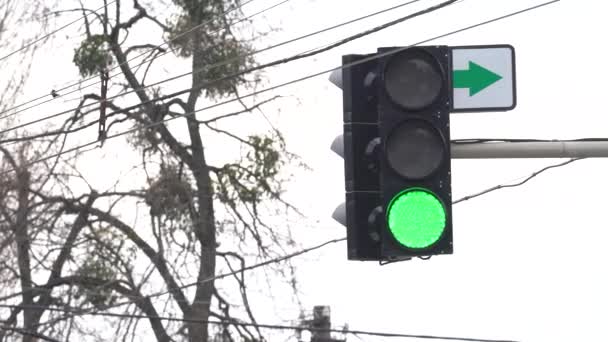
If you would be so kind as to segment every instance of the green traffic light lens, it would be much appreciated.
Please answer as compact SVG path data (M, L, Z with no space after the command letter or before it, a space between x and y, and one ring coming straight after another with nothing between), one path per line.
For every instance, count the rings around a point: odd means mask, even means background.
M388 207L387 214L387 221L389 229L396 241L405 247L412 249L421 249L429 247L436 243L441 237L446 227L446 214L444 206L438 198L431 192L423 189L416 188L406 190L400 193L393 198Z

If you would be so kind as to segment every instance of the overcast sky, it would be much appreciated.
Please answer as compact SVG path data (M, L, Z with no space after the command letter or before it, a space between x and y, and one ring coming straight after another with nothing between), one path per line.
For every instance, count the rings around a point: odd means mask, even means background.
M584 160L542 174L523 186L502 190L453 206L454 254L384 266L371 262L346 261L346 243L332 245L294 260L298 268L303 304L310 311L313 305L330 305L335 324L349 323L350 329L530 341L607 341L608 333L603 324L608 310L608 277L604 271L608 250L608 230L606 197L608 162L602 159ZM518 105L514 111L498 113L456 114L451 115L451 138L565 138L608 137L608 113L604 106L608 75L605 18L608 7L604 1L566 1L431 42L444 45L512 44L516 52ZM284 132L290 150L300 155L314 171L293 170L296 176L288 186L288 198L309 217L294 227L295 236L304 247L345 235L345 229L330 218L335 207L344 200L343 161L328 148L332 141L342 130L342 93L323 76L274 91L288 97L265 108L271 119ZM376 33L310 59L266 70L266 85L270 86L340 65L342 54L375 52L381 46L404 46L543 2L540 0L464 0L456 5ZM255 20L260 29L280 28L259 42L260 47L275 43L400 3L396 0L371 1L353 0L293 0ZM452 186L454 199L491 187L523 179L536 170L559 161L555 159L535 160L452 160ZM428 0L260 55L261 63L324 45L439 2ZM24 98L30 98L49 88L78 78L71 62L71 48L64 47L55 55L50 55L34 69L35 78ZM285 302L274 304L284 319L297 317L298 306ZM246 15L269 6L277 0L256 0L244 8ZM406 341L402 339L362 338L366 341ZM169 64L164 67L172 73L180 73ZM263 310L261 322L270 320ZM54 70L47 69L50 63L57 63ZM63 108L62 103L47 108Z
M607 277L602 270L608 254L604 195L608 185L604 180L608 166L604 159L581 161L543 174L522 187L503 190L453 206L454 255L379 267L376 263L347 262L345 244L329 247L320 252L316 263L301 261L306 297L310 304L330 304L335 322L348 322L351 328L413 333L511 339L527 341L602 341L608 338L602 319L607 310ZM602 32L606 32L604 17L607 7L602 1L562 1L548 7L433 42L447 45L512 44L516 49L518 107L510 112L451 115L452 138L565 138L606 137L606 110L602 108L608 71L599 65L607 51ZM290 143L316 170L298 179L291 196L320 220L318 228L304 232L309 240L344 235L344 229L329 218L335 205L343 201L343 163L327 146L341 129L341 92L322 77L302 85L292 92L301 99L302 105L290 111L284 109L283 120ZM459 4L362 39L324 55L308 65L311 70L339 64L341 54L374 52L377 47L406 45L539 3L535 1L498 1L466 0ZM519 180L535 170L559 160L454 160L452 166L454 199L496 185ZM353 17L398 2L385 1L319 1L303 4L295 0L292 15L284 15L284 35ZM287 78L306 68L288 67L280 74ZM371 27L372 23L355 26L344 33L355 32ZM394 18L413 10L406 8L393 13Z

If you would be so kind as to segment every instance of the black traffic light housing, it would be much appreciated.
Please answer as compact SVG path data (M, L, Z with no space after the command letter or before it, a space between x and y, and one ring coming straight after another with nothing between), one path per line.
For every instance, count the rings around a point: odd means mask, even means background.
M381 48L375 54L343 56L341 75L329 79L343 89L344 135L333 143L332 149L344 157L346 202L334 212L334 218L346 225L347 229L348 260L401 260L413 257L452 253L450 154L449 122L451 79L451 59L449 48L444 46L429 47ZM390 210L417 197L432 198L442 215L442 233L430 243L423 246L408 244L407 239L397 238L400 230L412 235L400 226L399 219L408 218L408 209L415 207L407 203L406 210ZM409 212L409 218L414 222L425 215Z
M435 255L452 253L450 143L449 117L451 105L451 58L448 46L432 46L404 48L379 48L378 53L379 82L377 87L379 136L383 144L380 162L381 204L385 220L381 232L381 247L380 254L383 259L398 259L406 257ZM435 204L432 213L427 215L425 210L415 213L408 211L420 202ZM428 233L422 231L435 224L436 228ZM443 209L443 217L438 217Z

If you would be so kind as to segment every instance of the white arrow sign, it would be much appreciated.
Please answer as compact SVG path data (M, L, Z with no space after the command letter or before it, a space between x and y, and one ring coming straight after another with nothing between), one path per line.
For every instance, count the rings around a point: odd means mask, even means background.
M452 47L452 75L453 95L452 100L453 112L498 111L512 110L516 105L515 68L515 55L514 48L509 45L490 45L488 46L474 46Z

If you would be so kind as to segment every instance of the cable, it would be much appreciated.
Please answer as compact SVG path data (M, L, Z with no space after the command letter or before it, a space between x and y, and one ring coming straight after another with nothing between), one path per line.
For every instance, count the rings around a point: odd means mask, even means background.
M345 241L346 237L345 238L330 240L319 245L301 250L297 252L280 257L272 259L240 269L203 280L180 286L179 289L183 289L204 283L210 281L220 279L270 264L280 262L321 248L330 244ZM573 159L560 163L547 166L533 173L525 179L517 183L502 185L498 185L475 194L466 196L452 202L453 205L478 197L491 192L505 188L521 186L540 174L550 169L561 167L585 158L571 158ZM164 291L144 297L148 298L152 298L171 293L171 291ZM5 300L23 294L25 291L24 292L16 293L6 297L0 298L0 300ZM132 302L123 302L110 307L121 306ZM395 262L404 261L404 260L388 261L386 264ZM40 289L29 290L32 291L40 291Z
M45 39L70 26L78 22L83 19L87 18L91 13L87 13L81 17L55 30L24 45L20 48L0 58L0 62L1 61L31 46L40 41ZM92 12L96 13L106 7L105 5ZM112 5L117 0L114 0L106 5Z
M96 81L85 86L66 93L58 94L58 92L83 83L92 79L97 79L97 76L92 76L88 78L58 89L52 91L58 95L46 100L4 116L0 117L0 120L9 117L52 101L56 98L65 96L100 83L102 81ZM164 46L175 40L200 28L211 22L215 18L210 18L210 19L200 24L195 26L189 30L181 33L170 40L153 47L142 53L114 67L110 71L116 70L116 69L125 64ZM291 0L284 0L279 3L262 10L253 14L248 17L238 20L235 24L248 20L257 15L263 13ZM0 112L2 114L25 105L49 96L49 94L45 94L26 102ZM225 11L218 15L225 15L255 0L248 0L238 6ZM167 54L168 50L152 58L149 63ZM148 62L144 59L140 64L133 66L135 68ZM121 74L122 73L117 73L109 77L110 79ZM216 33L224 29L219 29L211 33ZM121 95L125 95L133 92L137 90L134 90Z
M107 98L106 101L125 96L133 93L137 91L142 90L184 77L184 76L197 74L204 71L208 71L225 65L229 63L267 51L285 45L323 33L353 23L411 4L422 0L411 0L385 9L353 19L310 33L255 51L241 55L216 63L200 68L196 70L178 75L135 89ZM76 107L63 111L35 120L6 129L0 132L0 134L41 122L66 114L80 108ZM1 119L15 115L23 111L45 103L45 101L38 104L10 114L0 118ZM206 86L233 77L233 75L207 82ZM260 70L269 66L263 66L265 67L245 70L243 73L250 72L256 70ZM319 48L314 48L293 56L295 57L305 53L309 53ZM91 103L86 105L81 106L80 109L92 106L97 103ZM155 99L152 101L141 103L139 105L161 100L162 99ZM95 110L100 107L91 109Z
M0 307L10 308L33 309L43 309L51 311L68 313L69 314L99 316L125 318L148 319L157 319L167 321L190 323L222 325L230 325L248 327L252 327L281 330L305 330L313 332L330 332L345 334L385 337L392 337L424 339L462 341L477 342L517 342L512 340L479 339L479 338L460 337L410 334L378 332L361 330L329 329L324 329L308 327L283 325L236 322L232 321L228 323L220 321L181 318L157 316L152 316L137 314L123 314L107 312L80 312L83 310L72 310L64 308L55 308L33 305L14 305L0 304Z
M42 340L50 342L61 342L58 340L39 333L30 330L14 327L12 327L4 325L0 325L0 329L8 331L11 331L16 332L22 335L25 335L35 337Z
M220 274L203 280L180 286L176 289L182 289L194 286L200 284L220 279L235 275L271 264L281 262L303 254L308 253L334 243L345 241L347 237L329 240L317 245L300 250L293 253L271 259L249 266L244 267L230 272ZM125 301L107 306L103 309L107 310L118 307L135 303L142 300L161 296L172 293L170 289L166 291L163 291L132 300ZM31 291L41 291L37 288L24 291L8 296L1 299L0 300L4 300L21 295ZM85 310L80 310L77 312L71 312L72 315L77 315L96 314L93 312L88 312ZM0 307L28 308L24 306L10 305L0 304ZM57 311L57 309L43 306L38 306L39 309L43 308L50 311ZM215 324L212 320L209 324ZM30 307L34 309L35 305ZM163 319L162 317L158 317L158 319Z
M320 244L311 247L305 248L295 252L271 259L235 270L217 275L212 277L180 286L176 288L180 290L208 282L217 280L232 276L237 275L243 272L248 271L272 264L281 262L319 249L332 244L344 241L347 239L345 238L338 238L326 241ZM171 290L162 291L154 293L135 300L125 301L105 307L106 310L133 303L139 300L159 297L171 293ZM24 293L44 291L44 288L34 288L29 290L19 292L0 298L0 300L5 300L23 295Z
M353 330L323 329L317 329L278 325L261 324L232 322L231 325L250 326L262 328L288 330L308 330L318 332L334 332L346 334L378 336L387 337L402 337L407 338L430 339L452 340L478 342L514 342L512 341L482 339L459 337L452 337L440 336L387 333ZM110 313L92 312L84 310L71 310L32 305L28 306L24 305L10 305L0 304L0 307L13 308L34 308L52 311L58 311L76 315L88 315L117 317L138 318L145 319L154 318L162 320L184 322L207 324L225 324L225 322L185 319L158 316L154 317L145 315L133 315ZM267 265L271 263L276 263L321 248L332 243L340 242L346 240L346 238L341 238L328 241L319 245L309 248L281 257L273 259L237 270L206 279L202 281L185 285L178 287L181 289L189 287L213 280L219 279ZM558 164L548 166L534 173L524 180L518 183L507 185L500 185L473 195L467 196L453 202L454 205L463 201L465 201L502 188L519 186L524 184L541 173L552 168L564 166L575 161L584 158L577 158ZM106 310L127 304L131 304L136 301L129 301L112 305L105 308ZM144 297L148 299L170 293L170 291L164 291ZM55 341L48 338L47 341Z
M336 70L349 68L356 65L375 59L394 54L405 50L411 47L449 36L458 33L495 22L546 6L561 1L559 0L552 0L488 20L421 41L417 43L385 52L361 59L355 62L325 70L271 87L250 93L237 98L228 100L195 110L191 112L185 113L180 116L168 118L160 121L134 128L107 136L106 140L131 133L140 130L154 127L172 120L178 118L191 116L198 112L217 107L229 103L237 101L243 98L249 97L273 90L319 76ZM81 148L91 146L98 142L95 140L58 153L29 162L23 166L27 166L54 158L77 150ZM194 90L201 89L208 86L209 82L199 87L190 88L154 99L154 101L163 100L167 98L177 96ZM262 68L269 65L275 65L283 63L287 61L298 59L297 57L294 57L272 62L258 67ZM139 107L144 104L152 102L151 100L129 107L123 108L122 111L128 111ZM0 173L1 176L15 170L11 169ZM422 12L417 12L407 17L415 16ZM0 142L7 142L12 141L11 138ZM347 39L364 34L360 33ZM377 29L379 27L366 31L367 32ZM235 74L240 76L244 72ZM432 7L436 8L442 4ZM234 75L226 76L228 77L234 77ZM217 79L211 82L218 82ZM117 113L113 112L108 115ZM383 27L387 24L380 26Z
M306 34L297 38L286 41L254 52L231 58L227 61L221 62L221 66L227 64L230 62L257 54L293 42L318 34L323 33L336 28L358 21L392 10L417 2L422 0L413 0L370 14L366 15L362 17L345 22L308 34ZM263 13L290 0L285 0L261 11L260 11L234 23L233 25L249 19L259 14ZM99 81L78 89L80 90L99 83ZM197 71L193 71L177 77L187 76L186 75L197 73ZM169 52L165 52L150 60L151 61L162 56ZM144 89L153 85L149 85L139 89ZM143 63L134 66L132 67L137 67L143 64ZM134 58L140 57L141 55ZM187 32L193 31L191 30ZM161 83L157 83L156 85Z
M608 138L591 138L569 139L564 140L560 139L506 139L494 138L496 139L488 138L483 138L481 139L478 138L474 139L460 139L452 140L451 143L458 144L466 144L489 143L493 143L510 142L514 143L527 142L604 142L608 141Z
M217 16L223 16L246 5L255 0L248 0L236 7L227 10L221 13L216 15L202 23L174 37L170 40L166 41L159 45L155 46L124 62L117 65L108 71L114 71L121 66L140 57L169 44L169 43L197 30L211 22ZM100 83L100 80L66 93L58 94L64 90L83 83L93 79L97 79L97 76L92 76L86 79L78 81L53 91L58 96L53 96L49 99L4 116L0 117L0 120L15 115L19 113L36 107L54 100L56 98L62 97ZM291 0L284 0L278 3L242 19L238 20L235 24L248 20L255 16L272 9ZM46 94L4 110L0 114L3 114L14 109L18 108L51 95ZM167 54L169 51L165 51L150 60L150 62ZM144 59L141 63L134 66L134 68L142 65L148 61ZM210 33L211 34L219 32L224 29L219 29ZM109 77L109 79L121 74L120 72Z
M455 204L472 199L491 192L505 188L521 186L533 178L546 171L553 168L556 168L567 165L573 162L580 160L585 158L572 158L567 161L560 163L547 166L533 173L522 181L515 183L511 184L499 185L489 188L478 193L466 196L452 202L452 204Z
M521 186L530 180L543 172L553 168L564 166L573 162L585 158L574 158L567 161L545 167L535 172L522 181L517 183L504 185L499 185L489 188L478 193L466 196L452 202L453 205L478 197L491 192L505 188ZM476 143L482 141L492 141L490 142L498 141L502 142L507 141L519 140L530 141L543 141L545 140L526 139L460 139L462 144L471 143ZM409 257L403 259L386 261L380 260L380 266L384 265L411 260ZM432 256L417 258L424 260L429 260ZM578 141L587 139L579 139Z

